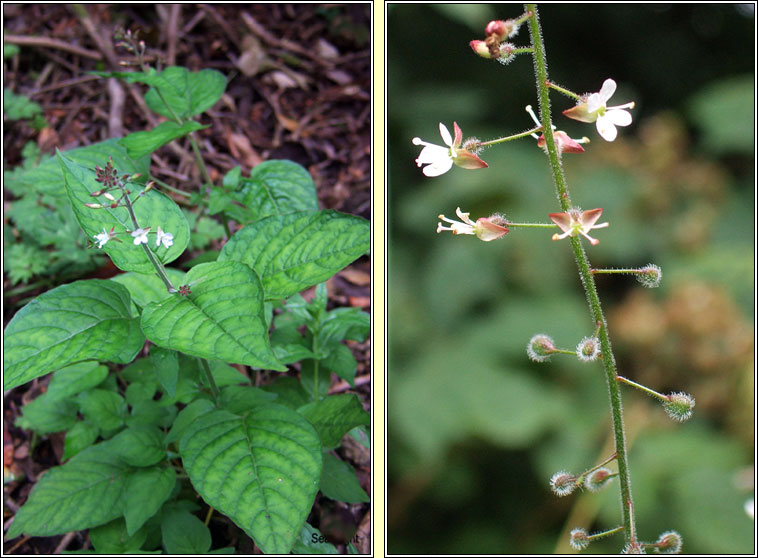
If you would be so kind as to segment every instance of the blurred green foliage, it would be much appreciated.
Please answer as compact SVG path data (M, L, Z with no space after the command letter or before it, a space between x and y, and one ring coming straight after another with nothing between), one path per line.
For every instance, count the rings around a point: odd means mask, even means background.
M546 157L531 138L508 143L480 153L490 168L471 172L456 167L441 177L427 179L413 162L419 152L411 137L439 144L438 122L460 124L464 134L485 140L526 130L532 124L523 106L537 104L531 60L523 55L506 67L476 57L468 46L490 19L519 16L520 5L389 5L387 25L389 271L388 450L388 552L402 554L569 553L568 532L576 526L599 531L620 523L618 484L614 482L599 494L580 493L559 499L548 490L548 478L560 469L579 473L610 455L610 418L602 367L559 354L540 365L528 361L525 346L533 333L548 333L561 348L571 349L593 329L568 243L549 241L553 231L515 229L499 241L484 243L471 236L435 235L436 215L453 216L458 205L474 219L499 212L516 222L544 222L558 207ZM692 420L674 424L655 401L622 385L639 535L648 542L672 528L683 536L685 553L753 553L753 523L742 508L753 492L754 415L754 15L745 5L695 5L551 4L540 7L551 79L577 92L596 91L609 76L619 84L611 105L635 100L634 121L613 143L604 142L593 127L560 116L574 102L552 93L554 122L571 136L592 138L585 154L563 156L573 203L585 209L602 207L611 227L596 231L601 244L586 249L594 267L629 267L657 263L664 271L660 289L647 290L629 276L597 276L620 373L661 392L686 391L697 399ZM592 544L585 553L618 553L621 536ZM512 42L528 45L528 30L524 27Z

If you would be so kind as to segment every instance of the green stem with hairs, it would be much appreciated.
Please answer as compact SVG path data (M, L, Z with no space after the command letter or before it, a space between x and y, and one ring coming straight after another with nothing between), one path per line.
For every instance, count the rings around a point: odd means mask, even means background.
M631 483L623 420L621 397L617 379L616 366L610 343L607 326L587 256L578 237L569 237L581 280L588 299L593 320L598 326L598 335L601 345L603 367L606 375L612 418L621 495L623 526L626 542L633 547L638 546L634 516L634 508L631 489ZM555 145L551 119L547 67L545 50L539 22L536 4L526 4L526 10L534 14L529 19L529 28L534 55L536 80L539 95L540 113L549 161L561 209L565 212L571 208L571 201L560 158Z

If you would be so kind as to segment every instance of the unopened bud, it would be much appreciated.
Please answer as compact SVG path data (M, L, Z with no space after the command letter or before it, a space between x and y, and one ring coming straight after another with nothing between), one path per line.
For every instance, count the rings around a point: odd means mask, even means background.
M676 531L669 531L660 535L660 536L655 545L657 550L662 553L678 554L681 550L682 544L682 537Z
M587 362L596 360L600 353L600 341L595 337L586 337L581 340L576 349L576 353L580 361Z
M570 545L576 550L582 550L588 547L590 543L589 535L586 530L581 528L576 528L571 531L570 536Z
M101 204L95 203L85 203L87 204L83 204L87 207L95 209L99 209L103 207Z
M584 487L593 492L595 492L601 489L615 476L609 468L601 467L585 477Z
M145 193L151 190L154 186L155 185L154 181L149 181L143 191Z
M654 288L659 286L662 276L662 272L659 266L653 264L649 264L639 269L635 276L642 285L648 288Z
M662 402L666 413L673 419L682 422L688 419L692 416L692 410L695 405L695 401L693 397L688 394L681 392L672 393L667 396L667 401Z
M95 197L99 196L103 194L104 190L98 190L96 191L91 193L90 196Z
M562 497L571 494L577 487L576 482L578 478L564 471L559 471L552 476L550 480L550 486L552 491L558 496Z
M485 41L479 40L473 40L468 44L476 54L481 57L486 59L490 59L491 57L490 51Z
M105 192L104 191L103 196L110 201L115 201L115 197L111 194L107 192Z
M554 342L550 337L544 334L537 334L531 338L527 346L527 353L530 359L536 362L543 362L549 360L549 357L556 349Z
M498 41L502 41L507 38L512 37L518 32L519 27L514 20L495 20L488 23L485 29L485 35L490 36L495 35Z

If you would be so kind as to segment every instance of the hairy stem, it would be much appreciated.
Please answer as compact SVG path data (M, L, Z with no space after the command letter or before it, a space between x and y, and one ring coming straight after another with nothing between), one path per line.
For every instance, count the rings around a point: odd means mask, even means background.
M634 546L638 544L635 530L634 511L631 489L631 483L623 422L622 404L617 380L616 367L607 330L607 326L587 256L578 237L569 237L582 283L589 303L592 316L599 329L598 335L601 345L603 366L605 370L612 417L621 496L623 524L626 542ZM546 141L547 152L558 197L562 210L567 212L571 205L570 196L559 156L554 141L551 118L546 56L538 17L537 4L526 4L526 10L533 14L529 21L529 28L534 54L536 81L539 94L540 116Z

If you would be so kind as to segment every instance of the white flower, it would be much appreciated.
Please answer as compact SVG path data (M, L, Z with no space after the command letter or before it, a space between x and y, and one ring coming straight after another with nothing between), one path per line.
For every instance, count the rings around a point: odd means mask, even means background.
M134 237L134 242L133 240L134 245L138 245L142 243L146 244L148 243L148 239L147 235L151 227L144 229L140 228L131 232L131 236Z
M105 228L104 228L102 233L94 236L98 243L98 248L101 249L108 241L111 237L109 233L107 232Z
M422 172L429 177L439 176L450 170L454 164L466 169L486 168L488 164L471 152L460 147L462 142L462 132L459 126L454 122L455 137L454 139L444 124L440 123L439 128L442 139L446 147L440 146L426 142L417 137L412 139L413 145L425 145L415 162L419 168L426 164Z
M613 107L608 107L607 102L614 93L617 86L613 79L607 79L603 84L600 91L584 97L578 105L562 113L568 117L584 122L595 122L599 134L607 141L614 141L617 135L616 126L629 126L632 122L632 116L626 109L634 108L636 103L632 102Z
M167 233L162 230L160 226L158 226L156 236L156 248L162 243L165 248L169 248L173 243L173 233Z

